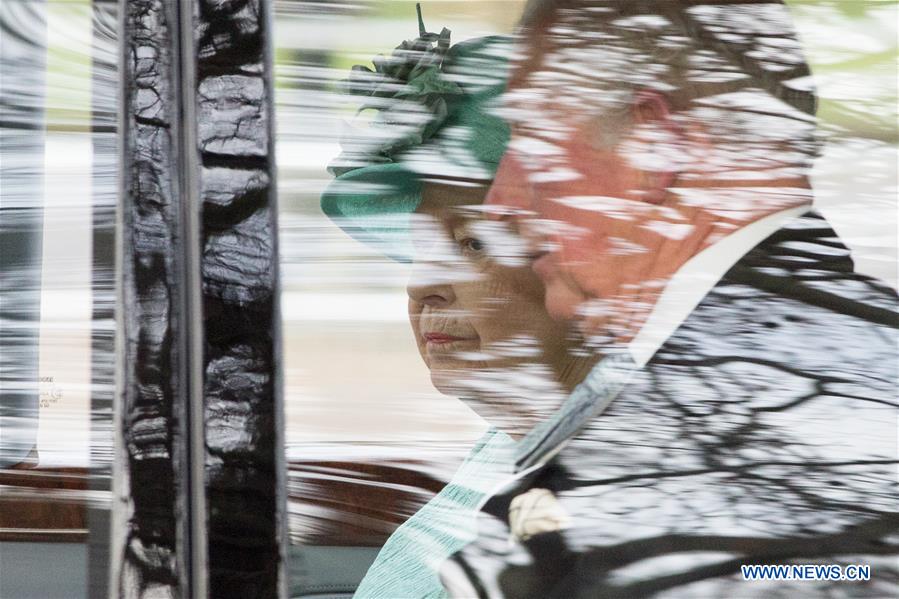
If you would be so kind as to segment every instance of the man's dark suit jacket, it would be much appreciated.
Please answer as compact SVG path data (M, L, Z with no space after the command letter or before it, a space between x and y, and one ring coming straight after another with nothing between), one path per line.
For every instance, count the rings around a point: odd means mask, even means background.
M481 595L537 598L616 597L899 597L899 495L897 491L897 348L897 293L878 281L854 272L850 254L824 219L810 212L776 232L739 260L615 400L527 485L552 490L572 521L562 532L540 534L521 545L508 543L508 500L527 486L490 500L480 518L480 538L453 558ZM870 582L751 582L742 580L740 565L784 563L871 564Z

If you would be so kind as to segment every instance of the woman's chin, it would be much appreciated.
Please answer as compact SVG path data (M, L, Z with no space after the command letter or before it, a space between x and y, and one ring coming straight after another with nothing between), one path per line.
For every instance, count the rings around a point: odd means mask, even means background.
M432 384L437 391L444 395L458 397L460 388L459 379L461 375L460 371L456 369L447 369L437 367L430 369L430 376Z
M461 361L454 360L435 365L432 361L430 372L431 383L439 393L456 398L461 398L472 395L478 387L478 381L484 371L483 365Z

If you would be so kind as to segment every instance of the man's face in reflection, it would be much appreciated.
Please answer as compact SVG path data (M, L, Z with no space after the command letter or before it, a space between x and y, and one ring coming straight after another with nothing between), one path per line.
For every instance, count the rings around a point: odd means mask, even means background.
M623 262L617 274L615 262L602 263L596 258L609 255L605 250L617 221L608 217L605 209L620 204L619 212L629 212L632 208L622 202L631 195L636 183L634 171L616 152L590 145L579 140L586 135L587 125L562 121L561 116L554 121L554 128L563 132L551 142L540 139L550 132L534 130L527 126L513 127L512 149L505 156L488 200L489 205L512 208L520 232L529 242L534 271L542 278L546 286L546 307L554 317L568 319L576 317L579 310L589 298L614 293L616 280L610 274L624 275L627 264ZM537 152L551 151L555 158L534 154L529 148ZM588 126L594 131L600 123L593 122ZM632 261L636 246L628 257ZM629 225L630 216L623 222Z
M618 115L583 117L576 109L560 110L559 95L542 90L533 80L519 77L510 86L507 102L512 114L527 115L511 121L513 133L510 149L504 158L486 203L492 206L511 209L512 219L530 242L530 259L546 286L546 307L554 317L604 323L601 328L615 325L605 317L611 314L625 322L631 318L628 314L645 293L652 294L652 278L664 276L676 253L666 257L661 251L667 238L651 226L637 227L636 222L653 223L660 228L684 220L660 203L666 173L644 171L625 148L646 147L642 136L660 134L651 125L641 128L617 121Z
M614 79L627 67L628 51L607 49L589 38L577 39L578 33L591 34L590 28L579 31L571 26L558 36L552 34L558 24L549 23L529 37L504 97L504 110L513 135L486 202L518 226L523 235L530 240L530 260L546 286L546 307L555 318L576 319L582 331L596 340L632 338L672 274L708 240L714 226L692 206L679 204L668 190L690 150L688 136L670 113L665 97L633 85L616 87Z
M528 255L546 286L546 307L555 318L576 319L582 332L596 341L629 341L642 326L669 280L689 259L730 233L767 215L810 201L801 141L810 128L797 119L761 93L726 99L724 92L708 94L706 83L735 75L698 40L692 39L663 14L679 3L660 0L640 9L661 14L628 14L622 5L587 2L544 15L525 33L504 99L504 114L512 129L511 139L485 203L530 240ZM746 12L745 28L760 27L765 21ZM790 56L802 73L801 53ZM725 23L735 15L722 9ZM789 41L789 31L780 29L783 41ZM771 111L762 119L757 112Z
M416 256L408 287L410 320L419 350L430 371L433 384L443 393L458 396L494 425L513 434L527 430L550 408L540 405L540 397L516 398L522 388L529 388L523 378L543 379L545 391L559 390L569 383L563 378L581 376L572 365L580 359L570 354L567 325L551 318L544 307L543 285L514 246L521 247L521 241L508 233L506 225L482 218L481 204L487 188L429 183L425 185L421 206L412 219ZM495 247L507 245L506 258L497 255Z

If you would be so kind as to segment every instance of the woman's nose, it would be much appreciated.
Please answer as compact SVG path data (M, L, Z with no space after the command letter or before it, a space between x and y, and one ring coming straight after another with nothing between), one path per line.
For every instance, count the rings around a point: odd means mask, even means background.
M456 298L453 286L452 272L444 265L433 262L415 262L407 286L407 291L409 298L418 303L436 308L443 308L448 307L454 303Z

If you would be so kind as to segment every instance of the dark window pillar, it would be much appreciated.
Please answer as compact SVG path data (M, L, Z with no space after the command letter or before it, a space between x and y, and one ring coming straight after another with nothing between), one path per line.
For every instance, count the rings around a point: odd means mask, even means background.
M119 373L117 454L114 488L111 597L155 596L161 591L176 597L283 597L286 531L282 407L280 392L277 245L269 6L265 0L131 0L122 4L122 198L119 216Z

